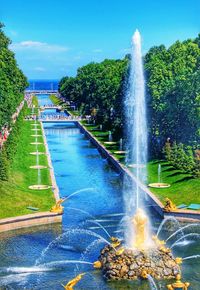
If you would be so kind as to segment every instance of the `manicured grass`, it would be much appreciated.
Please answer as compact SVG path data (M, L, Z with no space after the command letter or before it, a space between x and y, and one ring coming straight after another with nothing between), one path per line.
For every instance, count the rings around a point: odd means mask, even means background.
M171 187L163 189L159 189L151 188L151 190L163 203L166 197L170 198L176 205L184 204L188 205L192 203L200 203L200 179L198 178L194 179L191 175L182 173L181 171L175 169L166 162L164 161L159 161L155 160L148 163L148 183L153 183L158 181L158 164L161 163L162 172L161 176L162 178L162 182L171 184Z
M34 124L34 122L28 121L23 121L23 129L20 141L17 145L17 152L14 159L11 170L9 180L5 182L0 181L0 193L1 199L0 218L12 217L32 213L32 211L27 209L27 206L30 206L39 208L39 211L48 211L55 202L53 195L52 189L44 190L31 190L27 187L30 185L38 184L38 171L34 169L30 169L29 166L36 165L36 155L31 155L28 153L36 151L36 145L31 145L30 143L35 141L35 137L30 136L35 134L35 132L31 130L35 127L30 124ZM41 184L51 185L51 182L49 173L49 169L41 169ZM46 155L39 155L39 164L48 166L47 158ZM45 152L45 147L42 143L42 145L38 145L38 151ZM43 137L38 137L38 142L43 142ZM38 134L42 134L42 132L38 130ZM40 128L39 126L36 127Z

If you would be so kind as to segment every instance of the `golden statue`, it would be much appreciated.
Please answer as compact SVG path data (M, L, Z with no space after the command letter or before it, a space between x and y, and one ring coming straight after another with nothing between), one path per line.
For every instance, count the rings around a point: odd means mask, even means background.
M116 255L120 256L124 251L125 250L124 247L121 247L120 249L116 251Z
M167 289L169 290L173 290L178 289L187 290L190 285L191 284L187 282L183 283L181 280L181 276L179 273L176 277L176 282L172 284L167 285Z
M180 257L176 257L175 260L177 264L182 264L183 259Z
M61 284L64 288L64 289L69 290L73 290L73 287L83 278L81 277L85 275L85 273L82 273L78 275L73 279L71 280L65 285Z
M169 212L178 210L177 209L177 208L175 204L168 198L166 198L165 201L166 202L164 207L164 211Z
M157 246L162 246L166 244L164 240L162 240L162 241L158 239L157 235L153 235L152 238L152 239L155 243Z
M135 215L134 216L132 220L132 221L134 225L136 237L135 238L135 247L141 249L144 247L144 244L146 237L145 238L146 232L147 218L143 210L138 208Z
M146 270L142 270L141 275L142 278L144 279L148 279L148 274Z
M102 263L98 260L94 262L93 265L94 268L99 269L102 267Z
M110 239L112 243L111 242L112 247L116 248L117 247L121 244L120 240L119 239L115 237L111 237Z
M170 248L166 248L165 246L162 246L158 249L164 253L170 253L171 252Z
M52 209L51 207L50 212L62 214L63 212L63 208L65 208L61 205L66 199L67 198L63 199L59 199L53 207L52 205Z

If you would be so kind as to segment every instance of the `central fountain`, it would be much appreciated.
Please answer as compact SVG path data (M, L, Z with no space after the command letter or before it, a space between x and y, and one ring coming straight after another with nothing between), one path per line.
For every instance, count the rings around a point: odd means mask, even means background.
M150 222L148 217L143 208L142 199L143 193L138 183L146 183L147 145L147 125L145 95L145 83L143 69L141 46L141 36L137 29L132 38L132 45L131 64L129 74L129 78L128 87L126 95L125 105L127 121L128 142L127 151L127 166L131 165L134 169L134 173L136 177L136 181L124 180L124 196L126 217L125 232L125 240L123 246L118 238L112 237L110 245L106 245L101 251L98 261L95 262L94 267L102 268L104 276L109 280L134 280L138 278L147 279L168 279L175 278L180 272L180 265L183 259L173 257L171 250L165 246L165 241L160 241L157 236L152 236L150 232Z

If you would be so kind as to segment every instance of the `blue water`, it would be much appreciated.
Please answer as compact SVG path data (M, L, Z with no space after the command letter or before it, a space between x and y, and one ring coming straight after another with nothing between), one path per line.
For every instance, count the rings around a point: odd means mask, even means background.
M102 157L98 151L73 123L43 123L57 183L59 188L61 197L65 197L77 191L82 191L64 202L63 223L38 227L5 233L0 235L0 289L20 289L63 289L60 283L65 284L77 274L83 272L88 272L74 289L99 289L106 290L111 289L124 290L129 289L146 290L151 288L147 282L107 282L103 279L101 271L94 270L91 265L67 264L66 260L81 260L91 262L97 260L100 250L106 242L88 234L100 235L105 239L110 239L107 235L99 226L92 222L92 216L103 225L110 234L123 238L123 233L120 223L123 216L122 180L118 173L113 170ZM198 290L200 264L195 259L195 266L192 260L188 260L187 265L184 269L184 277L192 282L192 289ZM161 220L153 210L147 204L154 231L158 228ZM184 254L179 248L180 256L187 256L195 253L200 249L198 243L196 247L184 247ZM47 96L39 96L40 104L49 101ZM168 236L175 229L168 227L163 237ZM192 276L190 264L192 266Z
M29 80L28 83L29 81L29 85L27 89L28 90L56 90L58 89L58 85L59 81L57 80L39 80L35 79L37 80Z

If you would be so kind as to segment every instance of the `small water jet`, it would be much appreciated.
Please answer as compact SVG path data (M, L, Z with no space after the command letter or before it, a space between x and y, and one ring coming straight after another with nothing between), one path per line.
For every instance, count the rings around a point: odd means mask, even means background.
M47 166L39 165L36 165L28 167L32 169L38 169L36 170L40 169L44 169L49 168ZM41 154L36 154L38 156Z
M99 227L103 229L103 231L109 236L107 237L112 237L110 235L103 225L102 225L97 221L96 221L94 216L93 216L87 212L83 210L75 208L69 207L66 208L69 209L70 209L81 212L88 215L88 216L92 218L93 219L89 222L92 222L98 225L99 225Z
M44 152L34 151L36 152L31 152L28 154L33 155L48 155L46 154L48 153Z
M187 234L183 236L174 242L170 247L171 249L176 246L177 246L180 241L184 239L189 237L194 238L198 238L199 239L200 238L200 234L192 233L188 234Z
M110 142L114 141L113 140L112 133L113 132L109 131L108 140Z
M148 186L152 188L162 188L160 189L165 188L169 188L171 185L167 183L163 183L162 180L161 172L162 174L161 164L159 164L158 167L158 182L156 183L150 183Z
M200 255L194 255L190 256L182 258L183 261L191 259L195 259L200 258Z
M182 227L169 236L166 240L167 243L171 238L175 236L180 232L184 233L183 230L184 230L191 227L200 227L200 223L198 224L189 224L185 226Z
M124 139L120 138L119 143L119 151L123 151L123 140Z
M32 142L29 144L34 145L42 145L44 143L38 142Z
M51 186L47 185L43 185L39 184L37 185L31 185L27 188L34 190L45 190L51 188Z

